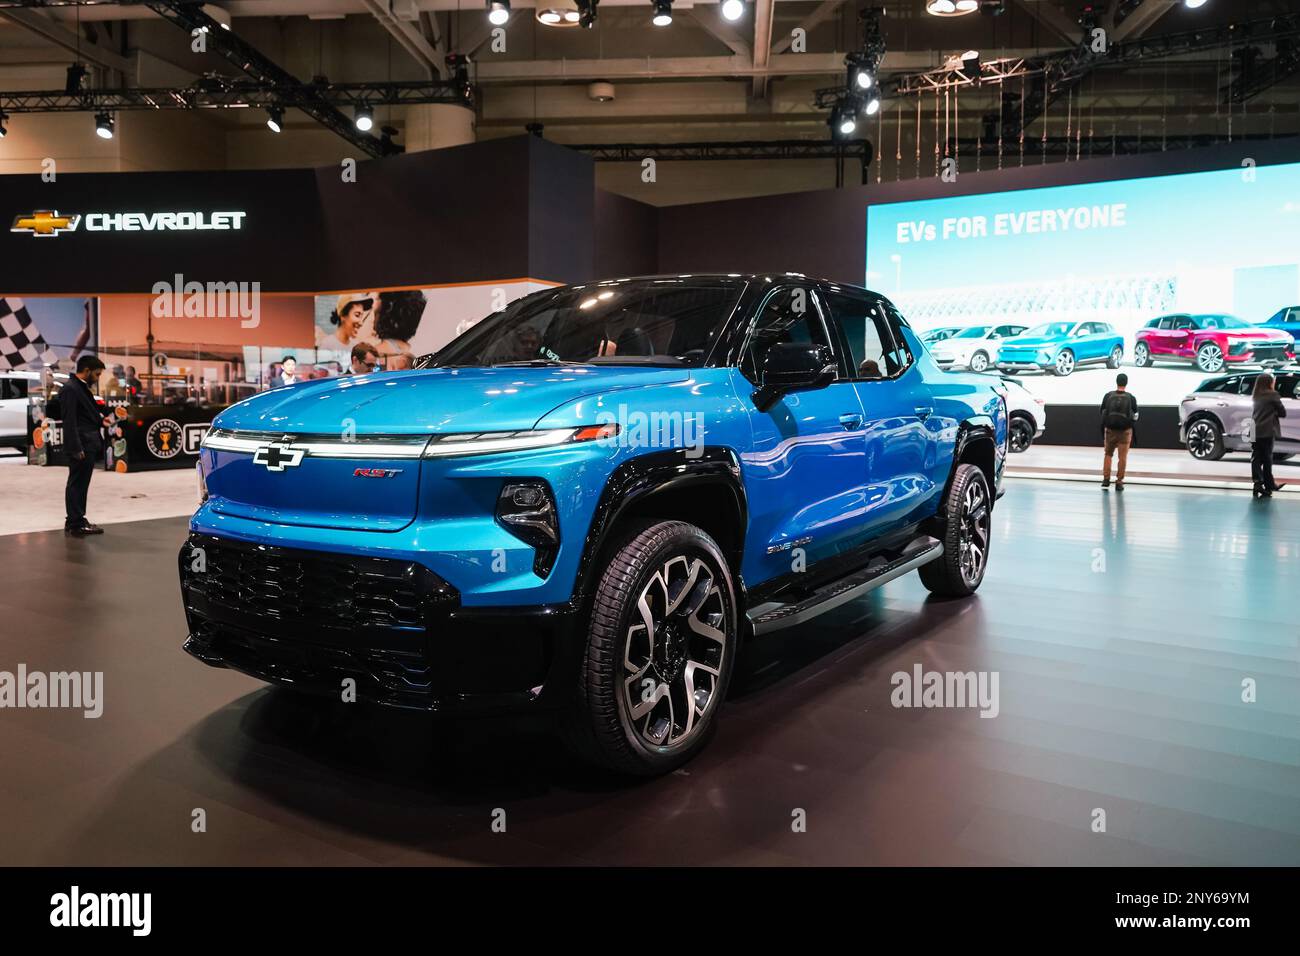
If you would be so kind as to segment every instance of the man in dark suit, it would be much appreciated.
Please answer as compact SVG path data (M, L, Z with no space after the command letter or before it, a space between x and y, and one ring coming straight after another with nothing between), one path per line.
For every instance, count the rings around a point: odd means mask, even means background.
M61 390L59 396L62 419L63 447L69 458L69 472L65 493L65 534L80 536L103 533L103 528L89 523L85 515L89 485L96 463L103 456L102 415L90 386L106 365L93 354L84 354L78 359L75 373Z
M296 360L293 356L285 355L281 363L281 372L271 378L270 388L279 388L294 384L300 380L296 375Z

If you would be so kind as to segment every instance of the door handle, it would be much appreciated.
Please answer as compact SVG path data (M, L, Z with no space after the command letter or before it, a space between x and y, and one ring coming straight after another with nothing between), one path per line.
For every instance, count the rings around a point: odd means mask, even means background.
M926 421L932 414L934 410L932 406L917 406L914 410L918 417L922 422Z
M846 430L855 430L861 427L863 420L862 415L857 413L846 413L839 416L839 421Z

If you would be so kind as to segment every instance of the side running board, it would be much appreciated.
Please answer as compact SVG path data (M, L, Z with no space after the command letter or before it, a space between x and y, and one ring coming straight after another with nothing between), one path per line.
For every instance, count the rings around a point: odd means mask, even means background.
M914 570L942 556L943 544L932 536L923 536L911 542L899 557L891 561L874 564L824 586L798 603L768 603L755 608L747 613L755 635L765 634L802 623L831 610Z

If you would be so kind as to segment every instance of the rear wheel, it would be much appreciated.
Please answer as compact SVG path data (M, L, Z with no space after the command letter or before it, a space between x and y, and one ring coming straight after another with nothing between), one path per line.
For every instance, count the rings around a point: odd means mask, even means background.
M970 369L974 372L983 372L987 370L989 366L989 357L984 351L977 351L972 356L970 362Z
M1110 353L1107 363L1108 368L1113 369L1118 369L1121 365L1123 354L1123 350L1121 346L1116 346Z
M596 589L576 693L565 722L566 738L581 757L615 771L646 777L670 772L700 751L713 733L733 667L737 641L737 612L730 570L717 544L698 527L679 521L646 522L631 529L607 563Z
M1223 352L1219 345L1213 342L1207 342L1197 350L1195 364L1202 372L1213 373L1220 371L1224 365L1224 357Z
M1034 437L1035 429L1031 421L1025 416L1019 415L1012 418L1010 423L1008 440L1009 450L1014 453L1020 453L1026 451L1031 445Z
M1056 357L1053 367L1054 373L1058 376L1064 377L1070 375L1073 371L1075 367L1075 357L1073 352L1068 349L1063 349Z
M923 586L937 595L955 597L971 595L979 586L985 573L991 533L991 493L983 472L974 465L962 464L957 467L940 516L944 523L942 538L944 549L942 557L920 567L919 573Z
M1136 344L1134 352L1134 362L1137 367L1150 367L1153 363L1149 347L1146 343L1140 342Z
M1224 454L1223 433L1219 425L1211 419L1203 418L1193 422L1187 427L1186 442L1189 453L1197 460L1218 461Z

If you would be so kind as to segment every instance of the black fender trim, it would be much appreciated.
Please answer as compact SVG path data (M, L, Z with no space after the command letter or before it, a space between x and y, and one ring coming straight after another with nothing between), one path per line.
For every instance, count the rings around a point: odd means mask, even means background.
M991 490L995 499L1001 495L1001 472L998 466L996 433L992 422L985 415L980 417L963 421L958 426L958 435L955 444L950 472L944 487L942 501L946 499L955 478L956 470L966 449L973 441L986 439L992 443L994 450L994 473Z
M724 487L732 493L740 519L736 540L726 555L735 573L738 592L740 588L739 571L748 521L748 509L739 460L732 449L722 446L704 446L702 453L690 454L694 449L670 449L648 453L626 461L613 472L603 490L586 537L575 583L573 605L580 605L591 592L596 561L612 530L631 506L656 493L704 484Z

